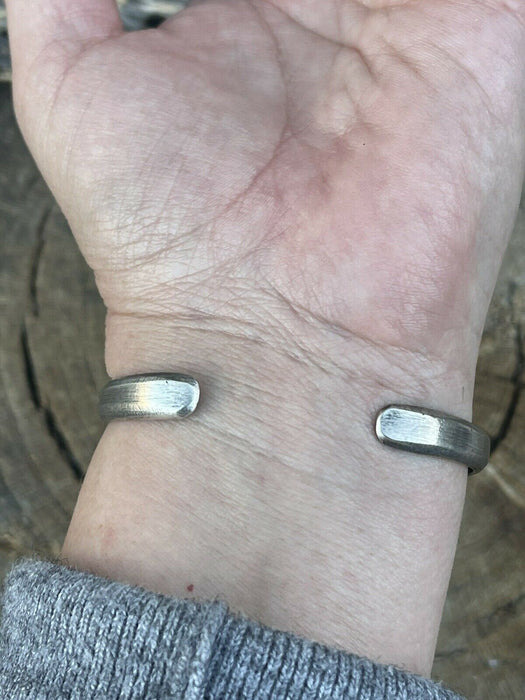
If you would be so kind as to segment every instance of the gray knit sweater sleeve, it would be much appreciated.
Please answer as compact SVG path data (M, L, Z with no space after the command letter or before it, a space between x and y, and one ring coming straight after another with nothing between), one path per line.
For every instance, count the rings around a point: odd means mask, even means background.
M279 700L310 699L409 700L459 700L459 696L430 681L387 666L381 666L334 648L329 648L288 633L277 631L230 612L224 602L176 599L37 559L24 559L16 563L5 580L0 635L0 700L51 699L150 700L238 700L242 699Z

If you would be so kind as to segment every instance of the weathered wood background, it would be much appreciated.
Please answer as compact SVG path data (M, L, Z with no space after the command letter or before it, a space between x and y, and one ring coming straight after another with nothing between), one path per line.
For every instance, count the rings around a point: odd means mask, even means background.
M102 429L96 410L98 392L106 380L103 362L104 311L91 275L79 253L68 228L23 144L14 120L8 83L0 85L0 432L0 579L15 559L35 551L44 555L58 555L82 479ZM493 302L482 346L475 403L475 419L493 435L494 448L490 466L479 476L470 480L464 521L434 668L434 676L464 693L470 700L523 700L525 696L525 395L523 389L525 320L525 198ZM154 23L170 3L144 2L130 3L131 17L138 5L156 9L149 21Z

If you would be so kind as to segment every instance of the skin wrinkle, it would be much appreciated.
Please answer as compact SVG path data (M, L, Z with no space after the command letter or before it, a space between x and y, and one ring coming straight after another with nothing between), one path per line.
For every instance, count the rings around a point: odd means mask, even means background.
M319 127L326 136L335 132L335 135L348 140L352 130L348 131L348 123L351 122L364 124L362 117L363 113L360 107L360 100L353 98L350 78L345 76L342 87L341 85L334 95L330 95L331 90L328 90L324 101L325 112L330 113L336 113L336 109L333 103L342 101L345 109L349 110L351 104L351 116L342 117L343 126L338 129L330 128L329 130L328 125ZM338 75L337 66L341 58L347 56L347 52L343 49L339 49L334 54L330 72L331 76ZM341 100L338 99L339 95L343 96Z
M89 112L95 100L97 90L96 89L84 106L77 121L76 127L69 138L67 147L65 147L62 166L64 170L64 177L67 179L73 179L74 175L71 171L71 165L72 155L78 147L78 140L84 119ZM99 91L102 87L99 83Z
M475 85L480 95L483 106L489 115L500 127L506 124L504 118L497 116L489 106L494 102L484 86L480 84L480 83L472 69L465 65L465 63L461 61L442 46L438 47L436 44L431 42L433 47L437 50L447 59L448 59L454 68L458 68L468 77L470 82Z
M272 167L279 155L279 150L294 137L290 134L276 144L274 151L265 165L255 173L252 179L243 190L230 199L227 205L219 213L215 213L209 220L184 233L178 230L176 238L154 254L148 257L141 257L134 267L140 268L145 263L162 258L164 254L178 248L184 240L191 240L199 231L210 230L216 225L219 220L223 219L235 209L241 207L250 195L250 191L256 188L258 183ZM207 268L196 271L190 274L201 274L213 269L218 270L217 266L229 265L233 262L239 263L249 259L259 242L255 240L250 248L241 252L237 249L232 249L232 255L218 263L214 260ZM176 188L175 183L166 198L166 207ZM178 278L179 281L186 279L188 275L182 278ZM142 238L145 232L143 227L141 234ZM209 245L212 250L217 246ZM131 270L128 265L126 271ZM165 219L169 219L168 213Z
M282 90L284 95L284 108L285 116L282 127L280 139L278 143L281 143L287 131L293 136L293 131L291 126L292 122L290 118L290 99L288 82L284 68L283 55L278 39L272 27L258 8L255 0L249 0L249 3L257 17L260 23L269 33L275 49L275 57L280 73L282 86ZM277 144L274 153L276 152Z
M211 274L213 271L213 277L219 279L221 274L224 270L228 271L234 264L238 266L240 262L245 262L252 254L251 249L240 254L238 250L232 250L232 255L218 262L212 262L208 267L193 271L178 277L175 281L178 288L189 280L196 280L193 284L196 288L202 285L206 280L211 278ZM201 224L192 231L189 231L183 238L179 238L145 257L141 256L139 261L134 265L128 265L121 271L125 274L136 269L140 269L144 264L161 263L167 254L173 251L175 246L179 247L179 242L190 238L196 231L202 229ZM108 270L109 274L114 274L112 270ZM159 316L159 314L150 314L152 315Z
M322 33L303 23L296 17L286 12L278 3L273 0L266 0L264 1L278 11L282 13L300 29L309 33L316 38L330 43L334 47L356 53L367 70L370 77L376 80L375 71L371 70L371 65L362 50L352 43L347 43L341 40L337 40ZM340 27L342 24L341 15L339 12L339 19Z
M391 344L384 344L371 341L371 339L365 336L361 336L333 322L328 322L320 316L315 315L297 302L293 303L285 297L275 287L271 287L272 291L300 320L308 319L309 323L315 322L330 332L349 340L357 340L364 345L369 347L373 345L380 351L387 351L395 347ZM418 352L399 346L394 348L407 354L411 357L426 361L429 359L427 351L422 351Z
M368 75L373 81L378 82L379 77L372 69L372 64L363 51L356 45L335 40L318 32L304 24L291 15L285 13L288 18L292 20L300 30L305 30L318 39L324 40L336 48L334 55L332 67L336 61L338 53L344 52L346 54L350 52L358 56L362 65L366 68ZM354 114L353 123L360 122L364 124L363 115L360 106L360 99L354 99L352 95L348 83L346 86L346 93L353 106ZM339 135L348 137L353 129L353 124L351 126L347 124ZM264 0L269 4L284 14L284 10L272 0ZM283 74L283 63L282 54L279 50L279 64ZM287 106L287 115L291 112ZM278 46L278 40L275 36L276 45ZM289 115L288 117L289 124L291 122ZM327 95L326 99L328 102L329 98ZM318 127L321 131L323 127Z
M316 316L297 303L293 304L274 288L270 287L268 289L275 298L279 299L298 321L307 327L313 325L330 334L334 333L344 339L359 343L369 351L375 344L377 354L385 354L394 349L392 345L374 343L367 337L360 337L355 333L351 332L332 323L328 323L321 317ZM275 348L275 337L271 335L267 338L269 328L266 323L264 333L259 330L257 336L247 335L243 329L248 328L255 330L261 328L261 324L243 320L241 326L238 319L232 320L231 315L222 316L222 321L236 329L227 333L233 338L254 341ZM417 353L402 347L395 348L402 356L411 359L404 362L408 366L416 366L421 362L437 366L437 359L429 358L427 353L423 352ZM301 335L288 330L283 336L287 343L291 343L297 348L302 348L298 343ZM182 316L177 312L176 328L178 334L185 328L181 323ZM162 320L163 316L152 316L144 313L141 318L147 321L154 319ZM221 317L216 311L208 316L218 322L221 321ZM348 370L339 365L339 371L344 375L348 375ZM307 357L315 358L315 353L306 349ZM173 319L173 308L170 315L167 311L163 318ZM196 318L203 319L207 316L199 310ZM227 334L220 328L214 328L213 333ZM121 312L112 312L111 316L127 316ZM281 353L287 346L283 343L279 346ZM127 315L132 318L139 318L137 313ZM332 357L329 367L334 368L334 361ZM194 328L186 325L186 330L191 332ZM447 375L447 368L442 368L443 375ZM308 337L308 333L302 333L303 337ZM279 327L282 327L282 320L279 320ZM327 371L326 365L322 371Z
M269 169L280 148L287 142L281 138L277 142L273 153L261 170L255 173L252 182L236 195L228 198L230 200L223 210L217 212L206 222L200 224L183 235L187 238L194 236L198 230L203 230L209 227L213 223L225 218L226 214L248 196L248 192L255 186L259 177L263 175L265 171ZM176 188L175 178L166 199L166 204L165 209L168 211L167 203L173 198L173 194ZM121 230L125 230L125 225L120 221L116 229ZM144 211L144 202L136 209ZM140 233L143 237L145 227L141 227ZM286 124L283 127L283 136L286 129ZM166 213L166 218L169 219L170 213ZM237 260L240 253L236 250ZM177 231L177 236L180 237L181 233ZM109 228L114 231L114 226Z
M234 209L241 206L245 203L251 193L268 172L270 172L278 159L281 151L287 143L295 139L293 133L287 133L288 129L288 125L284 124L280 135L266 163L256 172L243 190L231 198L228 204L219 214L214 216L214 221L223 218ZM259 242L257 240L252 244L255 249Z
M300 22L298 19L287 14L287 17L293 21L300 29L305 30L317 38L326 41L339 50L349 52L356 54L367 71L369 78L376 82L380 82L380 76L375 69L373 69L371 60L366 55L364 51L355 44L350 42L346 42L329 37ZM281 12L285 11L271 0L265 0ZM340 12L339 15L339 21L341 29L343 24Z
M361 371L354 365L343 364L337 353L320 354L315 346L305 346L293 338L300 338L302 334L293 334L288 330L281 335L282 341L276 346L274 334L268 334L269 327L263 334L257 329L261 326L254 322L249 323L243 322L242 329L236 320L231 331L225 331L224 324L231 326L231 316L226 316L222 319L214 314L214 320L224 327L215 327L208 333L243 342L254 343L277 352L280 357L290 357L294 360L299 359L295 353L291 353L290 348L295 347L305 366L315 367L332 376L339 376L347 381L351 379L363 381L367 378L367 365L364 361L364 355L370 356L372 347L366 339L353 338L353 342L358 344L354 348L353 354L355 358L361 358L362 367ZM381 386L391 388L392 372L399 373L400 377L410 368L425 368L432 369L432 375L422 372L427 375L425 381L435 381L439 376L446 377L451 374L447 367L440 368L423 355L417 357L410 351L399 350L395 356L391 354L387 363L382 359L385 369L388 368L388 375L383 384L377 376L373 381L379 381ZM195 326L186 326L178 319L173 325L171 332L166 335L167 339L175 332L178 336L185 331L189 335L195 332ZM373 352L377 363L387 350L376 348ZM247 334L245 328L251 328L251 332ZM145 320L152 321L149 316ZM204 317L198 316L202 321Z
M50 101L47 107L47 119L44 123L42 131L44 133L50 130L50 126L49 119L56 110L64 87L79 64L92 53L96 52L101 46L111 41L112 37L106 35L99 39L86 42L83 47L74 54L68 62L63 66L61 72L55 77L56 83ZM68 43L68 41L57 39L53 39L50 43L43 47L28 70L29 75L36 73L34 66L39 66L46 65L46 53L49 52L50 48ZM28 95L28 92L20 93L15 89L15 107L23 95ZM122 29L114 35L116 39L122 34ZM76 41L71 41L72 46L78 47ZM21 114L23 118L23 108Z

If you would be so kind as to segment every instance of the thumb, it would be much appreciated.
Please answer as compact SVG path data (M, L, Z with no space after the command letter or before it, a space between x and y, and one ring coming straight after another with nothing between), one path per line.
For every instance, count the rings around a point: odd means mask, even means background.
M50 46L59 45L65 56L81 48L83 44L98 40L122 31L122 27L117 6L115 0L31 0L6 0L9 35L14 70L24 71Z
M26 79L31 78L30 83L34 86L34 80L39 81L39 76L50 71L63 72L85 46L123 32L122 26L115 0L25 0L6 0L8 25L13 71L13 84L15 97L22 92L22 85L27 88Z

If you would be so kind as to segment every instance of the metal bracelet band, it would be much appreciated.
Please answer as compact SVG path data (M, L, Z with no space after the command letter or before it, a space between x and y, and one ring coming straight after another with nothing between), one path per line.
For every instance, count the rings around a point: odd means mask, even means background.
M182 374L168 373L153 373L129 376L109 382L101 392L99 410L101 417L107 420L136 418L154 420L178 419L183 418L193 413L199 401L200 389L198 382L193 377Z
M376 417L375 430L377 438L384 444L404 451L454 460L466 465L470 474L478 473L487 465L490 455L490 437L485 431L468 422L444 413L414 406L400 405L389 405L381 410ZM102 390L99 407L100 415L107 420L130 418L157 420L183 418L193 413L199 401L200 389L198 382L191 376L172 373L153 373L125 377L109 382Z
M460 462L469 468L469 475L478 473L488 464L491 444L490 437L485 431L466 421L447 414L418 407L402 405L391 405L384 408L378 413L375 424L376 437L384 444L402 450L419 454L436 456Z

